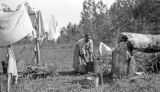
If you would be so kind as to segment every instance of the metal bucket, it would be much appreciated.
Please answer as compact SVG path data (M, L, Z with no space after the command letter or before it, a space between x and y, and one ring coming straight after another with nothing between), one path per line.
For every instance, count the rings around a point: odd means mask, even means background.
M86 62L86 69L85 67L86 72L94 72L94 62Z
M100 67L99 62L87 62L86 65L86 72L91 72L97 74L101 72L101 71Z

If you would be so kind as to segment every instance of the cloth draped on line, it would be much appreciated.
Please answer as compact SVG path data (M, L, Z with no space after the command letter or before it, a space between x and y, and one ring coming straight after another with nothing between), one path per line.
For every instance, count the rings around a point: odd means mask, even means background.
M17 66L14 52L12 48L8 48L7 59L8 63L8 67L7 71L8 69L7 73L10 74L10 73L14 76L18 78Z
M112 49L108 46L102 42L100 42L99 49L99 53L101 56L105 56L109 54L110 56L112 52Z
M34 26L34 31L33 29L32 33L30 33L27 37L32 39L32 40L36 38L43 39L44 38L46 34L45 35L45 30L44 21L42 17L41 11L38 11L34 12L33 14L33 11L30 15L30 12L28 13L31 21L32 23L33 28Z
M53 15L52 14L47 17L48 16L41 16L44 17L45 21L44 19L45 32L48 34L46 36L48 40L52 40L56 41L60 34L60 33L57 29L57 23ZM43 14L42 13L42 15L43 15Z
M26 4L25 5L28 11L28 13L30 17L32 24L35 28L38 35L37 35L38 37L43 39L46 38L49 40L57 40L57 39L59 36L59 31L57 31L57 27L56 23L57 24L55 19L53 15L54 14L47 14L39 10L37 11L33 10L32 7ZM34 38L36 38L36 36L32 36L33 34L30 34L30 36L31 36Z
M0 12L0 46L6 46L12 44L13 44L19 41L29 34L33 31L33 27L30 19L28 15L28 12L27 12L25 7L24 6L23 4L20 9L14 12Z

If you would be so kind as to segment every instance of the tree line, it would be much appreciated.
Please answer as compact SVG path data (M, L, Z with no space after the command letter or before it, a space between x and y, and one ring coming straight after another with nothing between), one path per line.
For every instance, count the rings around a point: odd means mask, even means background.
M82 4L83 9L81 12L81 19L79 23L80 24L74 24L70 23L66 26L68 27L63 27L61 31L61 36L58 40L58 43L67 43L74 42L80 39L86 33L90 33L92 38L96 45L100 41L110 45L114 45L116 41L116 38L120 32L131 32L148 34L159 34L160 24L160 1L158 0L116 0L116 2L108 9L106 4L101 0L97 2L93 0L84 0L83 5Z

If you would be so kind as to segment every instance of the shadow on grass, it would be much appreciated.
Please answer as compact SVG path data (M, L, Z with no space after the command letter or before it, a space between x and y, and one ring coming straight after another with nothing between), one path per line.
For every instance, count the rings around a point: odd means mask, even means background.
M60 73L59 71L59 75L64 76L73 76L77 74L73 71L61 71Z

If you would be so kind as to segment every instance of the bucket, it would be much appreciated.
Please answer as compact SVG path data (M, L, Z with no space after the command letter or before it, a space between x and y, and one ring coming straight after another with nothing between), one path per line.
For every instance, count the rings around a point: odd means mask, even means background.
M97 62L93 61L95 62L86 62L86 69L85 67L86 71L87 72L91 72L97 74L99 74L101 71L100 67L99 62L95 61Z
M99 85L99 77L87 77L87 79L89 83L92 87L96 87L96 89Z
M86 72L94 72L94 62L86 62L86 69L85 67Z

